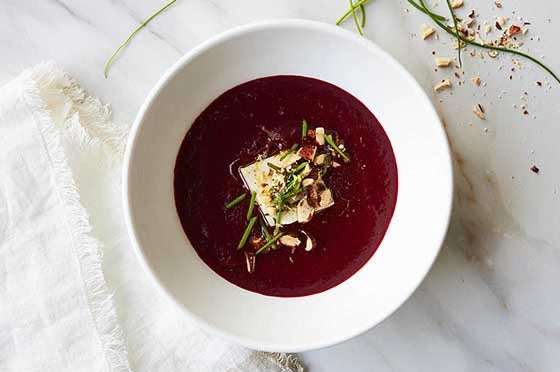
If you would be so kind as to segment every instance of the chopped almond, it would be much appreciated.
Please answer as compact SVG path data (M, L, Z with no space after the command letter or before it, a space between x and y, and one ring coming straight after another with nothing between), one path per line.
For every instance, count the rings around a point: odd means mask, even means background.
M483 120L486 119L484 109L482 105L480 104L476 104L472 109L473 113L478 117Z
M422 24L421 27L422 32L423 30L422 39L425 40L434 34L436 30L433 28L425 24Z
M439 67L447 67L451 64L452 60L451 58L447 57L436 57L435 60L436 65Z
M289 235L283 235L279 240L282 245L290 247L296 247L300 245L301 243L300 239L296 237Z
M480 86L481 82L481 81L480 77L476 76L477 77L473 77L471 80L475 85Z
M453 0L451 3L452 8L454 9L462 7L464 3L463 0Z
M434 87L435 91L440 91L447 88L451 87L451 81L447 79L443 80L442 81L442 82L438 84Z

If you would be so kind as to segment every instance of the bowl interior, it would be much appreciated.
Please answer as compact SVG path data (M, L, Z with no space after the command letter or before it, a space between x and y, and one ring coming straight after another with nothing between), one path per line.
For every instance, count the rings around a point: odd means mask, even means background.
M373 44L339 28L308 21L276 21L246 26L226 33L200 46L180 60L158 83L147 99L135 123L126 157L125 192L125 212L131 235L143 261L161 289L205 328L231 340L253 348L278 351L300 351L329 345L346 339L366 330L384 319L406 300L425 276L437 254L447 227L452 196L451 164L446 137L433 107L419 86L401 66ZM394 215L383 241L370 261L350 279L328 291L307 297L289 298L269 297L246 291L224 280L207 267L192 248L180 225L174 205L173 172L178 149L192 122L211 101L227 90L241 83L260 77L287 74L314 77L334 84L354 95L376 115L392 143L398 167L399 189Z

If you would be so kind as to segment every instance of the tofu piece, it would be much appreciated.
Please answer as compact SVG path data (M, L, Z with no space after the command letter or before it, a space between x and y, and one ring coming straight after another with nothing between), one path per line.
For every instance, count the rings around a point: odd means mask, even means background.
M275 186L283 187L285 183L284 175L276 171L268 166L269 163L276 167L283 169L289 168L302 158L294 152L290 154L281 160L283 154L281 153L270 157L258 160L248 165L239 167L239 173L247 189L251 192L256 191L256 204L266 224L270 227L275 226L276 222L276 209L272 201L274 196L271 189ZM282 212L281 225L287 225L298 222L298 211L296 206ZM314 214L333 205L334 201L331 196L330 203L315 207Z

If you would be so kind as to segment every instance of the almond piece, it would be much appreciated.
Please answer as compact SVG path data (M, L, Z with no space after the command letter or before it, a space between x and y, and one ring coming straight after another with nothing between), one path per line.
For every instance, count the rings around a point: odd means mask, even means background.
M480 77L476 76L477 77L473 77L471 80L475 85L480 86L481 82L481 81Z
M317 144L321 145L321 146L325 144L325 138L324 140L325 132L325 131L323 127L317 127L315 130L315 139L317 143Z
M283 245L289 247L296 247L300 245L301 243L300 239L299 239L296 237L289 235L282 235L284 236L280 237L279 242Z
M333 202L332 191L331 193L330 189L325 189L327 190L322 191L320 195L320 199L319 204L320 207L326 207L332 204Z
M473 106L472 110L475 115L481 119L484 120L486 119L484 109L482 105L481 104L477 104Z
M510 36L514 35L520 32L522 28L516 25L510 25L507 31L507 34Z
M436 57L435 60L436 65L439 67L447 67L451 65L452 59L448 57Z
M312 218L314 214L314 208L309 205L306 199L303 199L298 203L297 208L297 218L298 222L302 223L306 223L310 221Z
M464 4L463 0L453 0L451 3L451 5L453 9L460 8Z
M444 79L446 80L443 80L438 84L435 86L434 85L434 90L436 91L440 91L447 88L451 87L451 81L448 79Z
M422 24L421 27L422 32L423 30L422 39L425 40L434 34L436 30L433 28L425 24Z
M313 161L317 148L316 146L310 145L304 145L297 151L297 155L309 161Z

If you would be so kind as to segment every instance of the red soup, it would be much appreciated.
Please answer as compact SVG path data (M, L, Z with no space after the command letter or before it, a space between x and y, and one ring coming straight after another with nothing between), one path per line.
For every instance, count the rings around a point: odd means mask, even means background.
M274 76L254 80L237 86L222 94L205 109L195 121L183 141L176 160L174 181L175 199L178 215L188 239L202 260L219 275L239 287L265 295L287 297L311 295L338 285L358 271L373 255L383 238L392 217L397 197L397 168L390 141L374 115L357 99L345 91L327 82L299 76Z

